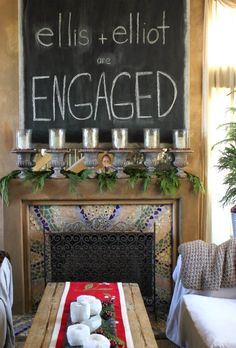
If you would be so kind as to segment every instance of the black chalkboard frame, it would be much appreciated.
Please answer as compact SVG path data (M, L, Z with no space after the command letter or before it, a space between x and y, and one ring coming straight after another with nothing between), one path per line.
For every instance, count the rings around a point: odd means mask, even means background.
M161 141L165 143L172 143L172 130L178 128L189 128L189 0L174 0L183 6L182 30L171 42L178 41L178 36L182 35L182 47L178 53L179 44L169 48L174 52L164 55L157 64L151 56L150 50L137 44L120 51L113 42L107 49L101 50L102 31L106 29L106 22L97 30L92 30L91 36L97 34L97 40L91 40L94 44L80 47L80 53L77 46L71 49L72 60L68 62L63 56L69 49L64 47L61 55L63 43L59 48L58 40L50 60L45 52L51 49L47 47L43 47L44 52L37 51L36 40L36 32L41 45L49 45L56 26L48 26L47 14L55 3L65 4L65 11L58 12L55 21L68 22L73 23L71 5L81 3L82 14L74 17L83 16L95 0L51 0L49 9L44 3L45 0L20 0L20 42L21 46L20 55L20 123L23 128L33 128L33 141L39 143L48 143L48 128L66 128L66 138L69 143L80 143L82 139L82 127L99 127L100 142L111 142L111 129L125 127L129 129L129 142L143 143L143 128L160 128ZM109 2L113 4L111 8L120 3L120 14L126 10L129 15L127 25L119 23L119 17L113 28L113 38L120 42L126 40L142 40L141 36L137 39L137 32L131 38L128 34L128 25L137 26L137 21L141 22L140 3L150 7L143 13L153 13L156 7L160 7L161 18L156 27L167 26L168 11L172 11L173 19L178 18L178 12L174 16L173 0L152 0L147 4L140 0L96 0L97 6L105 12ZM78 102L76 106L87 108L82 120L78 120L75 116L69 119L68 112L64 112L64 121L62 115L63 106L60 99L64 87L70 90L71 98L75 98L80 93L84 99ZM51 104L51 111L54 107L54 115L44 108L40 109L38 105L44 102L45 94L50 79L51 97L54 92L54 100ZM171 105L175 95L175 83L177 87L177 95L170 116L155 117L164 114L167 108L156 104L166 98L166 105ZM152 31L148 32L147 24L143 25L142 35L151 41L155 39L154 26L150 25ZM37 17L40 11L45 11L42 22L32 26L32 10ZM87 119L90 100L97 96L93 102L93 110L98 110L93 120ZM114 82L120 82L119 93L113 88L113 99L117 97L117 103L107 106L111 99L111 93ZM85 36L85 23L76 34L81 36L82 41L90 40L90 36ZM85 69L81 66L76 71L72 71L75 62L79 54L80 62L85 62ZM139 88L138 100L125 98L132 90L136 93ZM84 82L72 92L76 79ZM137 57L143 53L143 60L147 61L143 67ZM72 70L63 72L56 70L57 65L62 69L66 66ZM45 64L45 58L49 64L49 70L40 71ZM128 2L133 4L133 11L125 9ZM181 70L176 82L173 71ZM151 104L155 104L155 116L149 117L153 110ZM96 60L86 64L91 56L96 56ZM71 114L75 114L67 99L67 108L71 110ZM116 112L115 108L124 110L124 114ZM181 64L178 65L178 55L182 56ZM91 84L92 79L93 85L90 92L86 91ZM90 9L89 15L98 12ZM127 64L126 55L131 59ZM162 21L165 12L166 22ZM130 119L130 113L133 109L133 115ZM128 35L124 35L124 27ZM34 69L39 70L36 75ZM51 30L42 30L47 27ZM60 38L63 42L63 33ZM66 74L67 81L63 80ZM106 97L108 89L110 94ZM160 57L162 52L159 47ZM157 91L157 83L160 89ZM69 46L67 41L64 45ZM165 94L166 89L170 92ZM76 105L74 100L71 104Z

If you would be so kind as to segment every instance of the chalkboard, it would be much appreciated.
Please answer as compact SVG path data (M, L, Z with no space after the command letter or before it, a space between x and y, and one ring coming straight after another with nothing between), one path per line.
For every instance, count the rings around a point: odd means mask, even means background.
M33 141L38 142L48 142L48 128L65 128L67 141L72 142L81 142L82 127L99 127L100 142L111 142L111 128L129 128L129 142L143 142L143 128L160 128L161 142L172 142L172 129L186 128L187 82L187 43L188 19L187 0L26 0L22 0L22 15L23 71L24 127L33 129Z

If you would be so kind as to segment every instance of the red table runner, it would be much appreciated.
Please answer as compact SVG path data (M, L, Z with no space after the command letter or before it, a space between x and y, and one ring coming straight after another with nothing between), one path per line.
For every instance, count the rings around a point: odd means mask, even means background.
M70 303L77 300L75 299L80 295L91 295L101 300L104 306L108 303L113 302L114 310L115 331L116 331L115 337L112 335L108 335L111 342L111 346L126 348L132 348L133 344L128 321L124 296L122 285L121 283L104 283L82 282L67 282L64 291L59 308L55 326L52 337L50 348L63 348L65 343L66 332L70 316ZM115 346L115 342L119 344ZM105 337L106 333L104 333Z

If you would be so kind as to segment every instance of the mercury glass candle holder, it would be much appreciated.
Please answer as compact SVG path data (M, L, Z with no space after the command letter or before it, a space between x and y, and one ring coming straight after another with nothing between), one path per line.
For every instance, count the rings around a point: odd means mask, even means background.
M32 129L18 129L16 132L16 149L24 150L27 149L31 149L33 148L32 143Z
M170 149L169 152L174 154L174 159L173 163L176 168L177 168L177 175L182 178L185 178L187 175L184 170L184 169L188 164L188 154L193 153L193 151L189 149Z
M24 179L27 171L32 169L33 166L34 168L35 162L34 160L36 153L39 151L35 149L20 149L18 148L11 151L17 155L17 162L16 160L17 165L21 171L19 175L17 176L21 179Z
M60 129L52 128L54 129L49 129L49 148L52 149L64 149L65 147L65 129Z
M174 129L173 132L173 148L176 149L185 149L189 147L188 137L188 133L187 129Z
M133 151L126 149L113 149L109 151L113 154L113 160L112 165L115 170L116 170L117 174L117 178L126 178L127 176L128 175L124 173L124 167L126 162L127 154Z
M65 175L61 174L61 170L66 166L66 162L65 159L66 155L70 153L70 150L68 149L63 148L61 149L50 149L45 151L51 155L51 166L54 172L51 176L51 178L64 178L64 176Z
M145 128L144 131L144 148L149 149L155 149L160 147L160 130L156 128Z
M83 128L82 131L82 136L83 148L86 149L91 149L98 148L99 140L99 129L97 128Z
M78 153L79 152L83 153L84 159L84 163L87 168L91 171L91 174L89 176L89 178L95 178L96 176L96 172L98 164L98 153L101 152L101 149L93 149L89 148L91 149L78 149Z
M126 128L113 128L112 131L112 147L115 149L126 149L128 146L128 129Z
M156 149L144 149L139 151L144 154L144 164L145 166L148 170L150 172L154 171L155 167L158 165L160 158L159 160L159 156L162 151L162 149L154 150Z
M175 153L175 158L173 163L174 165L177 169L177 175L182 178L185 178L187 175L184 170L184 166L185 168L188 164L187 155L186 153Z

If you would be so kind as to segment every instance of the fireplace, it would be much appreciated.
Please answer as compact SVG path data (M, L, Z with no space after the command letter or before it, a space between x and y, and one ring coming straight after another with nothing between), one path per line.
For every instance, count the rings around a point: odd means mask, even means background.
M37 307L47 281L106 281L138 282L146 305L153 311L155 306L159 313L166 313L170 302L171 294L171 275L173 263L173 250L176 243L175 239L174 204L153 202L139 203L126 203L72 204L36 205L29 205L29 218L28 231L30 254L27 262L30 266L30 276L29 280L31 291L30 295L31 301L30 308L34 311Z
M9 207L4 207L4 248L11 256L13 270L14 292L14 314L29 313L40 301L45 285L44 246L44 231L49 233L78 231L91 233L108 232L137 232L141 234L151 232L155 229L155 291L158 313L169 305L171 299L172 287L171 273L175 264L178 243L201 238L199 212L199 196L191 192L189 183L183 182L179 191L175 196L165 196L158 191L154 181L152 181L147 191L142 191L142 181L133 190L126 179L119 179L113 191L100 192L96 180L91 179L87 182L81 182L76 192L71 194L68 190L68 179L47 179L43 191L33 192L31 186L23 185L20 179L12 179L10 187L9 196L11 203Z

